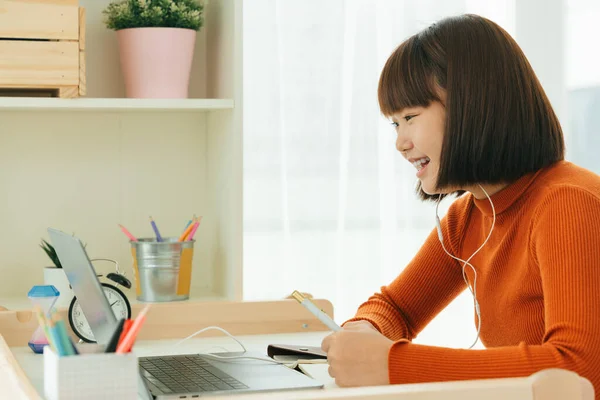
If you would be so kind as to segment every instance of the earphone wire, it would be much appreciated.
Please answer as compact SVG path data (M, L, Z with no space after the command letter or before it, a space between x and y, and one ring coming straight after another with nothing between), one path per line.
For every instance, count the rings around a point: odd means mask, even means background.
M211 353L206 353L197 353L205 356L210 357L225 361L230 360L247 359L256 360L278 364L290 364L290 362L285 362L272 359L268 358L264 358L251 356L221 356ZM216 326L209 326L199 330L185 338L174 344L175 347L186 341L198 335L199 334L209 330L217 330L222 332L228 336L236 342L243 349L242 353L246 353L247 350L243 343L230 333L224 329Z
M440 194L435 211L440 242L445 253L452 258L462 263L462 276L473 297L474 305L478 321L477 336L475 340L469 349L473 348L479 339L481 328L481 315L479 305L477 298L476 286L477 282L477 272L475 268L470 262L477 253L486 245L490 238L494 228L496 220L496 214L494 204L486 190L480 184L479 186L486 196L490 203L493 215L492 224L488 235L482 244L467 260L463 260L449 253L445 247L441 226L438 214L439 206L441 199ZM178 342L173 346L177 346L201 333L212 329L220 331L228 336L241 346L243 353L247 353L247 349L240 340L224 329L216 326L209 326L195 332L187 337ZM288 362L284 362L272 359L249 356L221 356L211 353L198 353L204 356L212 357L221 360L228 360L249 359L256 360L278 364L291 364ZM468 264L474 275L472 288L465 272L465 268Z
M439 196L435 209L438 234L442 247L445 253L452 258L462 263L462 271L463 279L465 282L473 297L474 306L477 317L477 335L475 340L469 347L470 350L475 346L479 339L481 330L481 316L480 307L477 298L476 284L477 282L477 272L474 266L470 262L473 258L486 244L490 238L494 228L496 220L496 214L494 204L486 190L480 185L479 186L486 196L490 203L493 215L493 218L489 233L485 240L479 248L465 261L449 253L445 247L438 213L439 205L441 201L441 193ZM468 265L474 273L473 285L472 287L465 272L465 267Z

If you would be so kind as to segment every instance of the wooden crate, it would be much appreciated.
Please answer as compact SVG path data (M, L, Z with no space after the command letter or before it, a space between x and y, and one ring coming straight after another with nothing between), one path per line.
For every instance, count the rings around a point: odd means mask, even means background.
M82 96L86 94L85 65L85 9L78 6L78 0L0 0L0 96L64 97L69 98Z

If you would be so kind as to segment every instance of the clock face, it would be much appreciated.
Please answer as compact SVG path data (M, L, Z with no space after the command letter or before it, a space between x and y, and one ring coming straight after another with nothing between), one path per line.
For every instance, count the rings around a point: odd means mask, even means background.
M131 316L131 310L130 305L125 295L117 288L111 285L103 283L102 286L106 297L117 320L122 319L129 319ZM72 328L78 337L87 342L93 342L96 341L79 303L75 297L69 309L69 319Z

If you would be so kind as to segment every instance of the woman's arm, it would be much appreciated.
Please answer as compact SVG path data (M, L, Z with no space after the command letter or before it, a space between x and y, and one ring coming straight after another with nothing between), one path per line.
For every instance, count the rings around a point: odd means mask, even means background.
M530 250L538 262L544 296L544 311L545 335L541 344L532 345L524 343L514 346L475 350L452 349L398 342L393 344L389 352L389 378L391 383L408 383L525 376L546 368L562 368L574 371L589 379L595 387L600 388L600 198L584 190L570 187L561 187L551 190L545 202L538 207L531 229Z

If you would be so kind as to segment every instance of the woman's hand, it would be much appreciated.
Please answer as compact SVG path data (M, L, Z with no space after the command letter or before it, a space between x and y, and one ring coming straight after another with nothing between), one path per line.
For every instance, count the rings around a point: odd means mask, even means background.
M389 384L388 367L388 353L394 342L382 335L369 323L364 321L346 323L343 329L328 336L323 340L321 348L327 353L329 368L329 374L334 378L337 385L341 387L381 385Z

